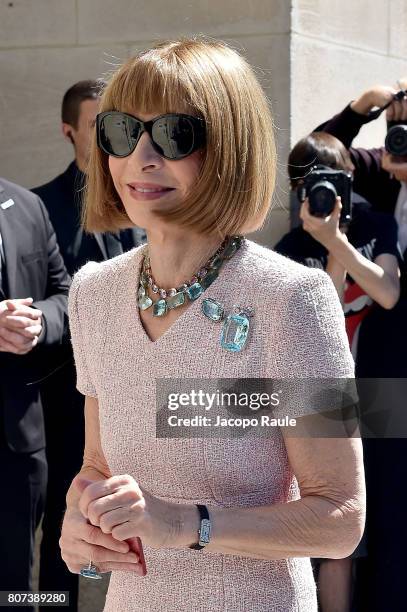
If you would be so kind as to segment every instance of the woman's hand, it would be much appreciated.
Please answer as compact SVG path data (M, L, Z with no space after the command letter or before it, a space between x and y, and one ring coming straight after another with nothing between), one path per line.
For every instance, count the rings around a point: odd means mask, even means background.
M118 475L102 481L89 481L79 501L79 508L84 518L88 519L91 524L99 528L106 537L112 537L117 541L123 541L133 537L140 537L143 543L154 548L187 546L195 542L199 521L196 507L192 505L168 503L158 498L141 489L137 482L130 475Z
M308 232L311 236L325 247L329 252L336 241L347 241L346 235L341 230L339 224L342 206L340 197L337 197L335 207L331 214L323 218L312 215L309 210L309 203L308 198L303 202L300 211L300 217L303 222L303 229Z
M61 537L59 541L62 558L71 572L78 574L83 567L88 565L90 560L95 564L101 573L115 570L130 571L143 576L138 554L130 551L131 546L126 542L119 542L110 535L103 533L100 528L89 523L80 511L72 508L67 510L63 521ZM83 489L83 484L77 485Z

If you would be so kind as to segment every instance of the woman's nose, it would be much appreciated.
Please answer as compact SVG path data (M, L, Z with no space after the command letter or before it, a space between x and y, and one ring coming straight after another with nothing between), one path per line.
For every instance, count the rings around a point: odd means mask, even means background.
M152 144L149 134L145 131L141 136L134 151L128 156L128 163L135 164L140 168L144 170L155 169L162 166L163 158L157 153Z

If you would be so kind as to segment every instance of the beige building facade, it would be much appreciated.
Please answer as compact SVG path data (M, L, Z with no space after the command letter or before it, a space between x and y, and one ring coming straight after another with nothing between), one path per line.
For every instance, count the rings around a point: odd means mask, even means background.
M367 0L227 0L148 0L0 0L0 175L29 188L41 184L63 171L72 158L71 146L62 139L60 128L60 107L63 94L70 85L81 79L106 76L126 58L158 40L201 34L223 39L244 54L255 68L272 105L275 121L279 155L278 184L269 221L256 239L271 246L288 227L288 191L285 166L289 146L372 84L381 83L391 84L407 73L407 0L384 0L373 5ZM367 145L381 144L385 123L379 122L364 129L358 142Z

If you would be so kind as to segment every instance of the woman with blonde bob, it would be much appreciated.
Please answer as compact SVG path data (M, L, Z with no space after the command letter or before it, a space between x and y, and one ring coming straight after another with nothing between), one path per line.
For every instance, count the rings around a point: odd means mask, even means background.
M275 181L276 164L272 121L266 98L251 68L240 55L222 42L189 39L164 43L127 61L113 76L104 92L90 162L84 227L91 231L111 231L135 225L146 228L149 244L101 264L89 263L75 276L70 296L70 320L79 389L86 397L86 446L82 468L69 489L61 539L62 555L70 571L92 578L112 570L105 611L316 611L316 594L309 557L346 558L357 546L364 524L364 481L360 440L289 437L284 427L249 433L214 434L217 416L199 405L194 412L210 419L199 431L188 426L166 437L156 436L156 379L168 379L168 391L175 390L182 379L264 379L294 377L352 377L353 369L340 305L331 281L322 271L308 269L242 237L262 226L268 211ZM137 538L142 538L147 569L145 574ZM169 416L182 416L182 412L167 411Z

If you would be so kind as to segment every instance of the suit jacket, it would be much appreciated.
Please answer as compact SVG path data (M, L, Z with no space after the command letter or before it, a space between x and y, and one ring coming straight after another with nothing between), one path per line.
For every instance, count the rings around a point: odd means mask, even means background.
M391 175L381 167L381 161L384 151L384 147L368 149L351 147L351 144L363 125L371 120L356 112L348 105L343 111L324 123L317 127L315 131L323 131L333 135L341 141L349 151L353 163L355 167L353 189L368 200L375 211L394 214L396 204L401 185L399 181L391 177Z
M35 381L44 374L45 356L49 347L62 343L67 333L67 301L70 279L65 267L57 244L56 237L45 208L39 197L21 187L1 179L0 184L0 231L2 236L6 267L2 272L6 275L6 295L2 294L1 299L33 297L35 306L43 312L44 331L37 346L26 355L16 355L4 352L0 353L0 435L12 450L19 452L33 452L45 446L43 418L38 385Z
M114 250L114 240L111 248L107 245L102 233L88 234L83 231L80 224L81 214L81 193L84 186L85 176L78 168L75 161L70 164L65 172L58 176L50 182L32 190L42 199L48 211L51 221L56 233L59 246L68 272L72 275L88 261L95 261L99 262L110 258L119 253ZM146 236L144 230L135 227L131 229L121 231L115 234L109 234L120 243L123 252L128 250L145 242ZM113 249L109 253L109 248Z

